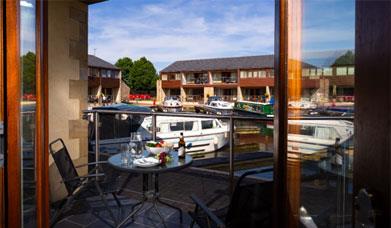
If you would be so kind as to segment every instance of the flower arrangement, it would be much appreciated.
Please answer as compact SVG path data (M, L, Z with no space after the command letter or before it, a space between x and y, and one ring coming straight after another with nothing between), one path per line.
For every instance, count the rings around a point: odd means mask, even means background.
M155 158L159 160L159 163L163 165L168 162L170 162L172 158L171 158L169 154L165 152L161 152L157 154L156 154Z

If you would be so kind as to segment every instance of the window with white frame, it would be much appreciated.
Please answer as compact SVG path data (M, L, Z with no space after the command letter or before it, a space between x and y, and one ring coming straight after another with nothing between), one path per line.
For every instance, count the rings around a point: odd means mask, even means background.
M248 71L247 74L247 75L248 78L252 78L253 76L253 72L252 71Z
M354 67L348 67L348 75L354 75L355 69Z
M107 77L107 70L103 69L101 71L101 77Z
M324 68L323 69L323 75L326 76L332 76L332 68L330 67L326 67Z
M336 70L336 75L340 76L345 75L347 75L347 67L337 67Z
M245 71L240 71L240 77L243 78L247 78L247 72Z
M308 77L309 75L309 69L307 68L303 69L302 70L302 76L304 77Z
M218 83L222 82L222 77L221 73L217 72L213 73L212 76L213 82L217 82Z

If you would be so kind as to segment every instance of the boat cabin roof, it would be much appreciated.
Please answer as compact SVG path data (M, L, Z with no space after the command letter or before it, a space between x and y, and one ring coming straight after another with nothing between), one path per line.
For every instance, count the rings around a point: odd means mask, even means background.
M222 98L219 96L211 96L209 97L208 98L208 102L215 101L222 101Z
M296 124L299 125L308 125L321 126L340 127L349 127L353 128L353 123L349 121L341 120L288 120L289 124L292 125Z
M170 96L167 96L163 99L166 100L179 100L179 97L174 95Z
M216 120L218 119L210 118L201 118L187 117L163 116L158 116L156 120L158 121L156 122L180 122L195 121L205 121ZM151 121L151 117L146 117L145 120L150 121Z
M245 103L259 105L272 105L269 103L258 102L250 101L237 101L237 103Z

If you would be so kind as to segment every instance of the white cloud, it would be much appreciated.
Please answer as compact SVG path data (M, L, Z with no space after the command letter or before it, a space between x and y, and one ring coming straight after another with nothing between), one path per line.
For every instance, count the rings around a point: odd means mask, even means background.
M21 1L20 2L20 6L29 8L33 8L33 4L24 0L23 0Z
M104 10L90 10L90 26L89 43L90 53L96 48L96 54L104 59L114 62L121 57L128 56L135 59L145 56L157 65L158 70L162 70L163 65L177 60L203 58L251 55L272 53L274 41L274 7L269 7L269 13L259 9L265 1L255 1L241 5L233 4L224 4L226 1L191 1L185 2L171 1L165 4L148 4L133 8L123 9L115 16L105 14Z

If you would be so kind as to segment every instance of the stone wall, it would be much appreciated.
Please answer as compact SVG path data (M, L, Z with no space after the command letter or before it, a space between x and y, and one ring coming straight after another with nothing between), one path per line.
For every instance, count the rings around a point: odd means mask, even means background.
M49 96L49 142L59 138L63 139L69 151L72 158L76 164L87 162L87 155L88 151L87 144L88 137L87 122L81 119L83 110L87 109L88 77L88 6L77 0L69 0L67 1L49 1L48 6L48 62ZM50 172L49 170L51 197L52 201L60 199L65 195L65 191L64 187L60 182L60 177L57 168L54 164L52 158L50 158ZM82 169L81 174L86 171Z
M162 80L157 80L156 83L156 101L159 103L163 101L165 96L166 96L165 93L165 92L162 88Z
M209 96L213 96L214 94L214 87L204 87L204 103L206 103L206 100L207 102Z

